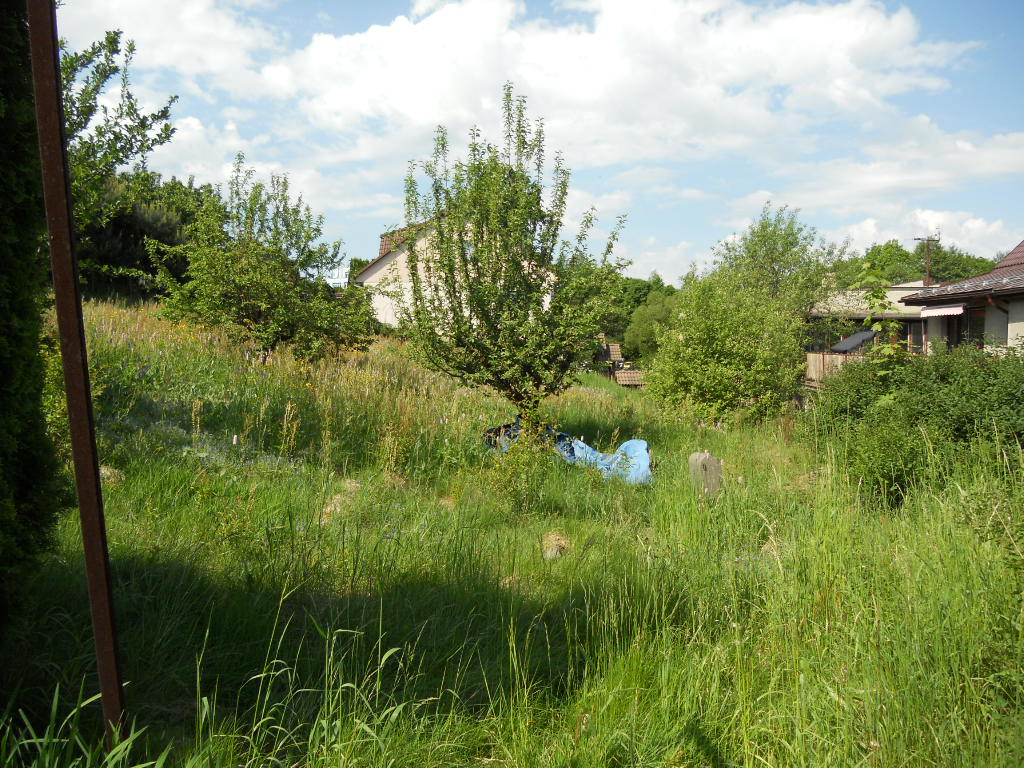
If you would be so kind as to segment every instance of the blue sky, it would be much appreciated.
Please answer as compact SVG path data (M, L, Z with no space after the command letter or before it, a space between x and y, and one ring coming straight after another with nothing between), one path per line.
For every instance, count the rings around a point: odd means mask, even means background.
M161 172L221 184L239 150L260 173L287 172L349 256L374 257L381 232L403 223L402 189L408 162L428 155L435 125L447 126L457 155L472 124L497 140L501 86L509 79L528 100L530 116L545 118L549 150L560 150L573 173L567 235L587 208L595 207L600 221L593 248L619 213L629 216L619 249L632 263L626 273L645 277L656 270L669 281L709 262L715 243L743 229L767 201L800 209L801 220L859 251L874 242L933 234L986 257L1024 241L1024 109L1017 39L1024 24L1024 1L942 0L815 2L761 2L737 0L424 0L365 2L242 0L68 0L59 12L60 33L77 49L115 27L137 42L133 88L152 106L175 93L176 138L153 154L149 166Z

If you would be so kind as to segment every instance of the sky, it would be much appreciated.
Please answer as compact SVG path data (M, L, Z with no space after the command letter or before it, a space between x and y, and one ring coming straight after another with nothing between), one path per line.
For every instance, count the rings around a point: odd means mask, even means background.
M745 229L766 203L798 210L802 222L857 251L893 238L912 248L916 237L934 235L982 257L1008 251L1024 239L1024 79L1020 76L1019 32L1024 26L1024 0L865 0L796 2L749 0L382 0L378 2L245 0L66 0L58 13L59 33L73 49L81 49L113 28L136 42L131 88L153 110L175 93L173 141L152 153L148 165L165 175L223 184L239 151L261 176L285 172L349 257L375 258L381 233L404 224L404 181L410 162L428 158L438 124L448 129L453 157L463 156L471 127L500 143L501 87L508 80L527 101L528 116L543 119L549 157L560 151L572 175L564 235L572 236L584 212L593 207L599 217L590 242L597 253L618 215L628 216L616 253L632 261L625 274L646 278L655 270L668 282L712 262L715 244Z

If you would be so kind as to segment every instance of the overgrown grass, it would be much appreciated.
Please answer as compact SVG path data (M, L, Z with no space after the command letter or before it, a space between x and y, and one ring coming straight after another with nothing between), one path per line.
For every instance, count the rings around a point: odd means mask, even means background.
M549 406L549 419L603 449L634 436L650 441L657 461L655 485L636 489L528 451L497 459L482 449L482 429L511 419L510 408L411 365L393 342L309 368L282 356L263 366L209 335L159 321L152 307L88 306L91 348L102 387L99 418L111 552L133 736L117 766L164 759L167 765L446 766L1018 765L1024 763L1024 575L1020 520L1024 489L1015 460L999 464L985 448L970 449L941 488L912 487L898 509L872 505L843 465L794 440L788 422L707 430L659 411L647 396L590 377ZM77 521L69 516L62 524L59 547L36 577L5 642L1 677L11 703L0 731L0 765L102 765L97 705L76 695L96 688ZM721 493L704 499L687 479L687 456L704 448L726 459ZM543 538L555 531L569 542L562 558L545 560Z

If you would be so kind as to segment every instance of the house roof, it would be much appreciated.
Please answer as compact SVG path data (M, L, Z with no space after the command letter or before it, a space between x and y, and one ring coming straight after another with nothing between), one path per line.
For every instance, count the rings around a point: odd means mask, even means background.
M616 343L603 343L601 349L600 359L615 362L624 360L621 350L621 345Z
M628 370L618 370L614 372L614 379L620 386L631 386L638 387L643 386L644 380L643 371L634 369Z
M359 271L354 277L354 282L359 282L362 275L384 259L410 239L412 226L407 227L386 232L380 235L380 243L377 257L372 260Z
M1011 250L992 270L984 274L955 282L937 286L931 286L900 300L906 304L923 305L946 302L952 299L989 295L1024 293L1024 241Z

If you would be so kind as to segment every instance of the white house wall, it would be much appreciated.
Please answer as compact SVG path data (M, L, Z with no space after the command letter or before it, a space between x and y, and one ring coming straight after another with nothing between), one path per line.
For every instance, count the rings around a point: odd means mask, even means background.
M396 299L407 304L411 302L412 291L410 273L408 263L408 245L402 245L366 268L359 275L359 283L372 290L372 305L375 316L379 322L393 326L398 324L398 308ZM419 248L425 248L426 237L419 239Z
M1007 331L1007 344L1010 346L1017 346L1024 345L1024 297L1008 302Z
M1001 346L1006 345L1008 340L1008 313L998 307L989 305L986 309L984 334L986 342Z

